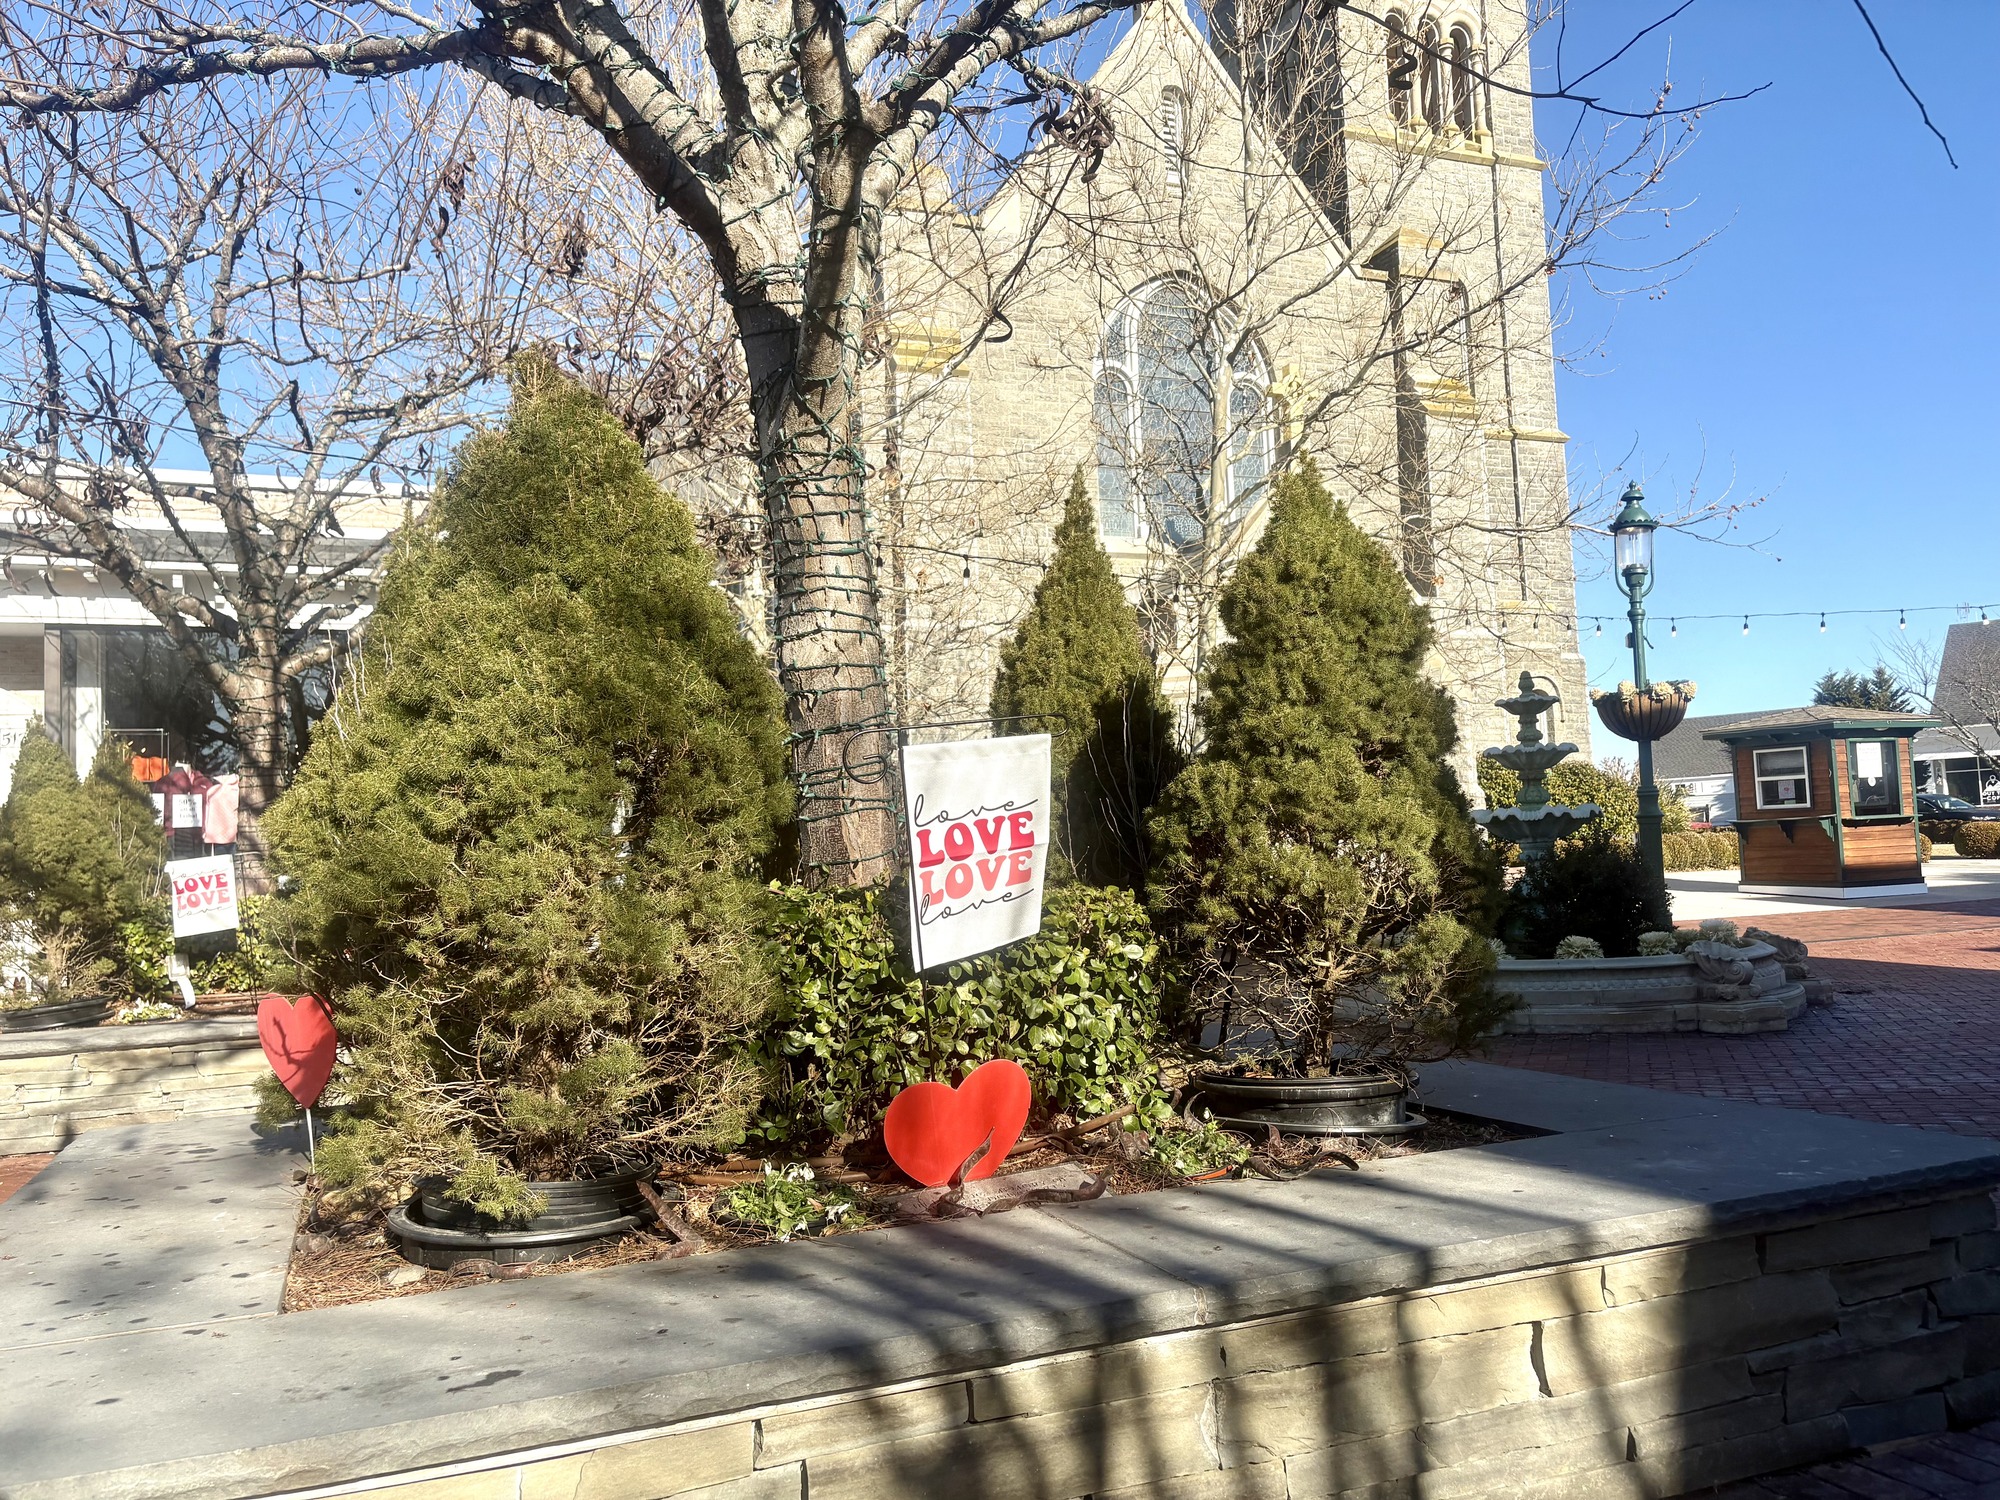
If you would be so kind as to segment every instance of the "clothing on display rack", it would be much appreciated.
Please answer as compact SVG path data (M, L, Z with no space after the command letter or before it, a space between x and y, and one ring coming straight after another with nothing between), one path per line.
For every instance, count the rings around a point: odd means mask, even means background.
M134 778L144 785L158 781L169 774L171 769L169 762L162 756L143 754L134 754L131 759L131 770Z
M203 809L203 840L210 845L232 844L236 839L240 791L240 774L230 773L217 778L205 793Z
M214 778L185 766L178 766L154 783L153 791L165 797L165 814L164 825L168 832L202 831L206 819L205 802L207 794L216 784Z

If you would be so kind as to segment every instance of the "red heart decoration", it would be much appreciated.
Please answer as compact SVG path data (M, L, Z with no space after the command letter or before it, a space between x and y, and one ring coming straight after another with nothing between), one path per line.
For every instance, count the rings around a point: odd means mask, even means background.
M284 1087L302 1107L309 1108L317 1102L326 1085L336 1058L337 1036L333 1018L325 1000L316 995L300 996L295 1004L285 996L269 992L260 998L257 1013L259 1039L269 1064Z
M991 1149L967 1175L967 1181L993 1177L1018 1140L1026 1123L1032 1095L1029 1078L1017 1062L996 1058L975 1069L956 1089L938 1082L922 1082L904 1089L890 1103L884 1119L884 1143L893 1162L912 1179L926 1187L945 1184L979 1146L990 1138Z

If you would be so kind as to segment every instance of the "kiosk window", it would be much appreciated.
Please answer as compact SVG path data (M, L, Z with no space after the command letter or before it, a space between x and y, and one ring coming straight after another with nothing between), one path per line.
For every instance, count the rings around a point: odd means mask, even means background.
M1783 808L1806 808L1811 805L1807 771L1807 751L1803 746L1752 752L1758 805L1760 809Z
M1870 740L1866 741L1850 741L1848 746L1853 810L1857 816L1898 814L1902 812L1897 755L1897 742L1893 741Z

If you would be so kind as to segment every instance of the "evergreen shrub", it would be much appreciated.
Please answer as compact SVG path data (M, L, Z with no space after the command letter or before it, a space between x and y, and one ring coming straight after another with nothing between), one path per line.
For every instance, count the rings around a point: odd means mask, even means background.
M1526 871L1509 891L1500 929L1510 954L1536 960L1556 956L1557 945L1572 935L1594 939L1609 957L1636 956L1641 934L1672 929L1666 887L1646 869L1633 847L1589 826Z
M1961 824L1952 844L1959 855L1972 858L1989 858L2000 857L2000 821L1978 821Z
M50 997L103 990L123 999L154 999L168 992L163 953L171 950L170 907L164 876L165 840L145 789L131 776L128 748L115 740L103 743L88 774L79 781L66 752L34 724L23 738L8 797L0 810L0 899L15 918L29 923L43 952L42 981Z
M989 710L997 720L1027 715L1021 722L1001 725L1001 732L1052 734L1053 870L1090 884L1140 887L1149 862L1146 815L1180 765L1171 712L1145 649L1137 620L1098 537L1095 512L1079 470L1074 477L1056 534L1054 556L1013 639L1003 646Z
M1465 801L1444 759L1457 737L1449 698L1423 675L1433 633L1391 556L1335 505L1310 463L1279 480L1267 529L1236 569L1218 604L1227 640L1214 655L1199 713L1207 744L1166 791L1154 819L1156 861L1148 895L1156 920L1188 968L1192 992L1186 1023L1197 1037L1229 1015L1233 1038L1254 1038L1265 1066L1286 1073L1379 1073L1462 1048L1499 1022L1506 1005L1488 990L1497 870L1475 837Z
M1131 1104L1156 1114L1161 1104L1152 1055L1163 998L1162 956L1144 909L1128 890L1071 885L1048 892L1041 933L1010 948L951 966L943 980L920 981L899 958L894 912L882 886L842 892L776 887L772 950L783 999L755 1048L767 1089L750 1135L773 1150L787 1151L873 1131L895 1092L927 1079L954 1083L987 1059L1012 1058L1029 1072L1038 1111L1089 1119Z
M278 867L295 882L282 911L286 943L334 1006L345 1047L332 1090L350 1102L317 1157L321 1179L356 1202L401 1194L416 1175L441 1175L451 1195L500 1220L521 1220L540 1206L531 1181L596 1175L676 1151L740 1141L757 1084L742 1048L763 1022L771 991L758 925L764 901L760 861L775 845L790 808L778 691L717 590L688 512L650 479L640 450L595 398L535 360L518 365L507 423L464 444L426 519L393 557L356 666L268 823Z
M1733 832L1696 832L1666 833L1662 839L1665 868L1669 871L1683 871L1736 868L1739 860L1739 840Z

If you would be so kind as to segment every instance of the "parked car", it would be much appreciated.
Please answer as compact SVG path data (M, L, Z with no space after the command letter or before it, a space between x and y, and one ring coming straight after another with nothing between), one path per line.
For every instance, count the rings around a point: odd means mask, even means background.
M1995 821L2000 819L2000 806L1976 804L1952 795L1931 793L1920 793L1915 797L1920 821L1924 823L1951 823Z

